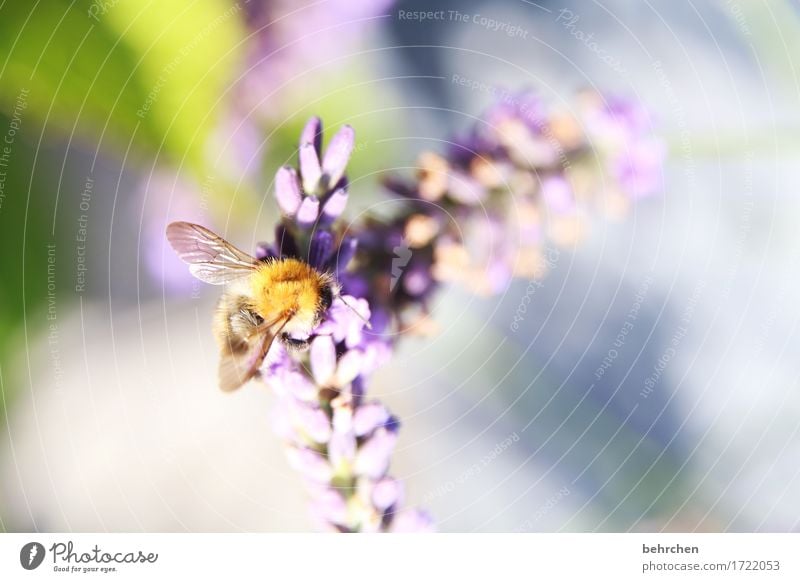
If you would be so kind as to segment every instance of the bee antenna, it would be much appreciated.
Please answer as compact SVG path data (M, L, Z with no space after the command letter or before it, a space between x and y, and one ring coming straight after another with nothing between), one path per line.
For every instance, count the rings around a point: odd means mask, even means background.
M366 328L371 330L372 328L371 324L367 318L366 318L360 313L347 301L344 298L340 293L338 296L340 300L364 322Z

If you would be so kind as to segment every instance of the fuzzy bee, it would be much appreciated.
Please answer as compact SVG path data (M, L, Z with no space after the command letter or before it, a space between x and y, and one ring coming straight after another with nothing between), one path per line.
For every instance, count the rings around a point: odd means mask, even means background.
M310 335L341 290L332 276L318 271L303 261L291 258L259 260L244 252L203 226L187 222L173 222L167 226L166 237L181 260L188 264L191 274L205 283L226 286L215 313L213 329L220 350L219 381L222 391L233 391L256 376L275 338L290 348L301 349L308 347Z

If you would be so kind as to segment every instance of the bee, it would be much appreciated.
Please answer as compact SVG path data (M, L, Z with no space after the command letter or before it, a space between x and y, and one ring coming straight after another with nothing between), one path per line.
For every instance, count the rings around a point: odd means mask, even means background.
M330 274L320 272L301 260L290 258L259 260L244 252L203 226L187 222L173 222L166 228L166 237L181 260L188 264L191 275L206 283L226 286L214 316L213 331L220 350L219 383L222 391L233 391L257 375L265 357L276 339L291 349L307 349L313 331L340 292L340 287Z

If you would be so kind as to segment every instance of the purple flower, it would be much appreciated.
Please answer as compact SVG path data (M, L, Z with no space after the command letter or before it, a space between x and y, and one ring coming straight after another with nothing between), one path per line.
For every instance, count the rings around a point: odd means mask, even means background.
M322 148L322 126L319 118L312 118L307 123L302 133L299 147L300 171L290 167L279 168L275 178L275 197L284 219L278 228L274 246L262 242L257 250L257 258L278 257L293 257L303 259L317 269L337 274L346 267L355 249L356 239L339 237L332 227L344 210L347 202L347 180L344 173L353 145L354 136L352 128L345 126L334 135L321 160Z
M426 152L419 156L417 175L411 179L390 178L385 186L404 201L402 210L390 217L371 217L346 227L340 221L348 199L346 167L354 146L354 132L348 125L341 128L324 148L321 120L312 117L302 131L298 151L298 167L279 168L274 181L275 199L282 216L273 242L258 244L257 259L298 258L336 280L334 296L309 338L307 351L289 350L275 343L259 372L276 393L275 430L285 441L290 464L302 475L311 499L312 516L321 529L343 532L387 532L432 531L432 521L426 513L403 507L403 485L388 475L401 424L386 407L367 394L370 376L393 356L395 344L404 332L431 333L436 327L429 317L431 297L443 282L459 282L478 294L501 294L515 277L542 277L553 258L545 254L545 243L574 244L583 233L583 219L597 199L614 196L634 199L654 192L660 184L664 145L649 133L650 119L641 107L630 101L615 99L607 101L594 94L582 96L579 117L548 107L533 93L508 94L443 154Z
M657 192L663 185L664 178L663 169L666 147L659 139L640 140L628 150L619 151L614 161L614 167L615 176L623 190L628 193L634 198L641 198Z
M336 346L331 336L319 335L312 342L310 353L310 361L312 373L318 386L340 388L348 385L360 374L363 357L361 352L357 350L349 350L337 357Z
M635 101L589 93L579 95L577 113L549 107L535 93L505 93L498 102L487 110L471 130L454 139L445 154L423 152L419 157L414 181L392 177L384 184L394 194L409 200L408 209L388 223L368 221L360 234L357 260L361 267L359 276L344 281L349 292L369 299L372 310L399 321L399 330L427 328L419 323L428 308L429 298L441 282L458 282L479 294L496 294L505 290L514 277L540 277L545 273L544 244L571 245L580 240L585 230L585 216L593 207L625 209L627 204L603 205L594 201L636 199L656 192L661 184L665 148L662 141L652 136L651 119L645 108ZM406 242L411 254L398 268L397 239ZM415 313L416 322L410 321L408 313ZM386 285L391 293L381 292Z
M365 397L366 382L371 373L388 360L392 351L390 341L366 328L372 314L368 299L345 294L334 298L322 321L314 331L308 352L291 353L280 347L272 350L262 371L264 379L273 386L279 400L275 422L276 432L285 440L290 464L304 477L311 500L312 516L321 529L337 531L390 531L401 499L401 485L387 475L399 425L383 405ZM344 171L355 140L352 129L345 126L333 137L323 155L321 121L313 117L303 130L299 151L300 171L287 167L279 169L275 181L275 197L283 216L274 244L259 244L258 258L294 256L305 259L314 267L345 279L347 266L353 256L361 230L357 229L355 238L344 238L336 223L347 202L347 180Z
M319 118L312 118L306 125L301 137L301 142L299 146L299 175L291 168L281 168L276 177L276 196L279 206L286 217L298 219L304 225L312 224L318 218L320 206L327 221L333 222L343 211L347 201L347 184L344 173L354 146L354 132L350 126L343 126L333 137L322 157L321 144L322 127Z
M245 49L246 66L236 89L236 101L240 109L247 111L255 110L258 115L271 120L280 119L281 112L296 104L291 102L294 95L319 89L320 73L332 73L351 62L348 56L354 54L369 39L369 32L381 26L390 7L394 4L394 0L353 1L349 0L327 0L323 2L296 2L288 0L250 0L242 3L249 41ZM313 71L323 63L325 68L313 74L297 75L300 71Z
M384 511L396 505L401 501L402 493L402 485L395 479L388 477L384 477L373 483L371 494L371 501L375 507Z
M312 496L311 511L315 521L318 525L320 529L339 531L340 528L347 528L348 516L347 502L344 496L338 491L329 487L319 487Z
M193 290L199 289L197 280L192 277L172 250L163 234L166 225L175 220L191 220L203 223L209 222L202 207L198 201L197 192L191 183L176 175L159 172L151 175L146 182L142 183L139 194L142 200L142 219L143 231L141 237L142 244L141 248L142 262L151 278L167 292L189 297Z
M388 411L383 405L378 402L370 402L361 405L354 413L352 421L353 429L356 436L361 437L374 431L380 426L387 424L391 417Z
M363 445L359 449L357 458L355 460L355 469L358 474L365 475L374 479L381 477L385 474L388 469L392 452L397 440L397 436L395 432L384 427L379 427L365 440Z
M368 303L365 299L361 299L350 296L346 296L341 299L337 298L330 307L326 320L317 328L317 333L321 335L330 334L336 343L343 342L347 348L357 347L362 341L364 332L364 322L370 319L370 311Z
M333 476L333 469L327 459L326 456L317 451L307 447L297 446L287 446L287 456L292 467L314 483L326 483L330 482Z
M575 203L573 191L565 177L554 175L543 179L541 183L541 195L546 207L554 212L564 214L572 211L575 207Z

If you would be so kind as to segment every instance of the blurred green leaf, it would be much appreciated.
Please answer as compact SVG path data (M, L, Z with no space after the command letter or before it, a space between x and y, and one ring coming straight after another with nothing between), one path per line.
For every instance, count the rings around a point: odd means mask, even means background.
M221 0L165 1L144 3L121 0L72 1L52 0L45 2L7 2L0 9L0 52L8 58L0 72L0 107L10 112L21 89L28 89L29 113L49 128L51 124L70 134L77 132L106 150L111 144L123 155L132 142L135 151L167 154L174 160L186 160L195 170L202 167L205 142L213 126L219 99L228 84L236 57L235 46L241 37L241 6Z
M0 254L0 365L0 425L5 423L5 407L10 405L20 389L20 376L25 366L22 355L28 348L22 322L45 309L48 294L48 244L55 244L49 228L52 215L47 209L48 199L41 195L43 183L54 173L44 172L30 180L36 164L35 150L21 135L12 132L14 119L0 114L0 247L6 250ZM38 334L46 320L43 315L35 324Z

